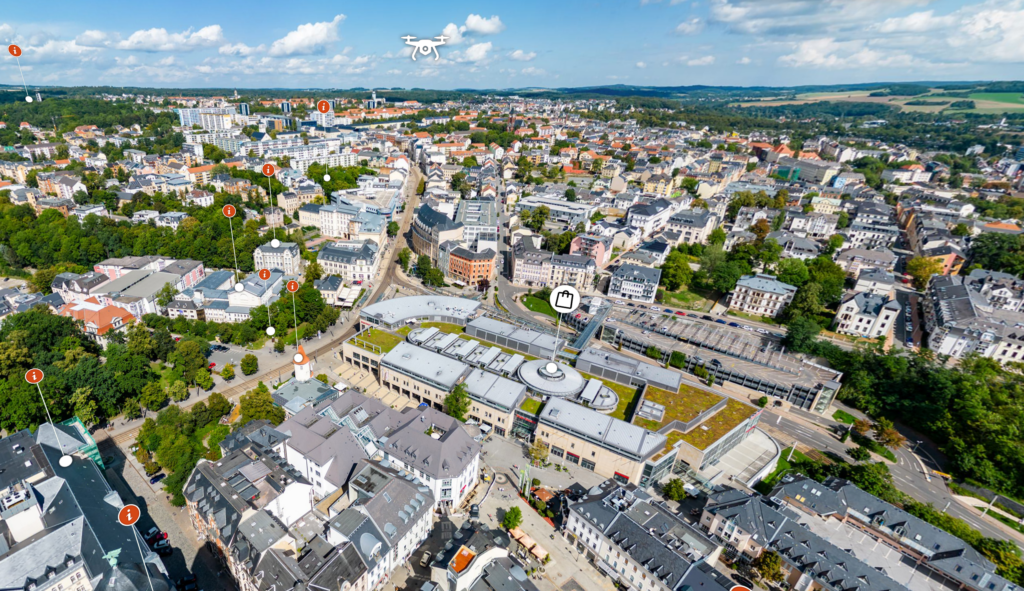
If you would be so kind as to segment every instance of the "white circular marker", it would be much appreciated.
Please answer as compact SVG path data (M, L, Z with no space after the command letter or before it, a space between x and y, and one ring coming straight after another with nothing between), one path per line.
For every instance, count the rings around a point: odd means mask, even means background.
M30 96L26 96L25 99L27 103L32 103L34 99Z
M244 285L239 283L235 284L234 288L236 292L240 292L244 291Z
M65 455L60 458L59 463L60 466L66 468L72 465L73 460L71 456Z
M266 329L266 334L269 336L274 336L276 330L275 328L271 326Z
M271 241L271 247L276 248L280 247L281 243L277 238L276 240L276 238Z
M331 180L331 176L329 174L325 174L323 178L323 179L325 182L329 182Z
M296 353L293 357L293 359L295 363L299 363L303 361L303 355L298 353Z
M581 296L578 290L574 287L570 285L562 285L553 290L550 296L549 301L550 305L559 313L570 313L576 310L579 306L581 302Z
M550 362L546 364L545 368L548 373L553 374L557 371L558 368L555 362Z

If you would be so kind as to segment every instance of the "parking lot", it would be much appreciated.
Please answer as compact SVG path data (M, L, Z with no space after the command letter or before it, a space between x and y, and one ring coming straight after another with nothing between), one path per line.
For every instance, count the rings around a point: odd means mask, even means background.
M752 327L730 317L715 318L709 315L689 312L635 308L629 309L616 308L609 316L607 323L629 333L642 335L642 339L650 341L663 350L677 350L690 355L705 350L715 359L713 352L723 353L728 358L750 362L756 365L781 371L791 375L798 375L807 370L806 364L785 354L781 339L784 335L761 327Z

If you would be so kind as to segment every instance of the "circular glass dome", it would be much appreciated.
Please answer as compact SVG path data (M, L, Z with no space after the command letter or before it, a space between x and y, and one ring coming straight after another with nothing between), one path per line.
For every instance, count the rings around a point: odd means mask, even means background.
M519 374L520 380L534 393L562 398L573 397L580 393L585 385L585 380L579 372L569 366L547 360L533 360L520 365Z

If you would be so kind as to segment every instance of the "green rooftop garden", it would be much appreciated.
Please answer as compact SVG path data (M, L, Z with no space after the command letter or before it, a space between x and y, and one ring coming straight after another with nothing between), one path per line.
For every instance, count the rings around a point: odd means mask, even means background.
M536 416L540 411L543 405L542 401L537 399L528 397L520 404L519 408L525 412Z
M424 328L437 328L442 331L448 333L454 333L461 334L465 332L465 327L456 324L437 322L426 322L421 325Z
M376 354L383 354L389 352L403 341L402 337L376 328L370 328L353 337L349 342L358 347ZM379 350L374 348L374 346L379 348Z
M699 388L683 384L678 393L652 387L648 388L645 398L650 401L665 406L665 415L660 422L637 418L633 423L654 431L675 420L688 422L721 401L723 397L713 392Z
M736 400L730 398L725 407L711 417L679 438L698 449L703 450L722 437L757 411L757 409Z

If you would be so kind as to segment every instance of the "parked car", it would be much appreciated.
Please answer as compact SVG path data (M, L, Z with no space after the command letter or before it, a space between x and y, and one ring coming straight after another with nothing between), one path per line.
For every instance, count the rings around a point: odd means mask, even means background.
M650 333L650 331L646 330L644 330L642 334L645 335L649 335Z
M155 484L167 476L163 473L159 473L151 478L150 481L150 485Z
M717 323L725 325L727 324L725 320L721 319L717 319L716 318L715 323Z
M676 311L675 314L681 316L686 316L686 313L681 311Z
M169 556L173 554L173 549L169 546L165 547L162 547L154 550L158 555L163 556Z
M480 509L478 504L473 504L470 508L470 518L475 519L479 519L480 513Z
M666 314L670 314L674 313L674 311L670 309L666 308L665 307L664 311Z
M768 334L768 331L765 329L761 328L757 328L757 330L756 331L761 334Z
M660 312L661 310L660 308L656 306L652 306L651 309L651 310L656 312Z
M157 541L164 540L168 540L168 535L166 532L162 532L158 531L157 533L152 536L146 538L147 543L152 544L156 543Z
M721 362L716 358L715 358L711 360L711 364L717 366L721 366Z
M712 321L714 320L711 316L707 315L703 315L700 317L704 320L708 321Z
M209 365L209 369L213 370L216 365L216 362L211 362Z
M614 302L617 305L626 305L626 302L622 300L618 300Z
M169 541L165 539L156 542L152 546L154 550L158 550L162 548L166 548L170 547Z
M425 551L421 558L420 562L420 566L426 568L429 563L430 558L431 556L431 552L427 551Z
M755 330L752 327L748 325L742 325L742 329L744 330L751 331Z
M734 322L730 322L729 321L728 326L738 328L741 326L738 323Z
M143 537L148 540L161 531L156 526L152 527L143 534Z

